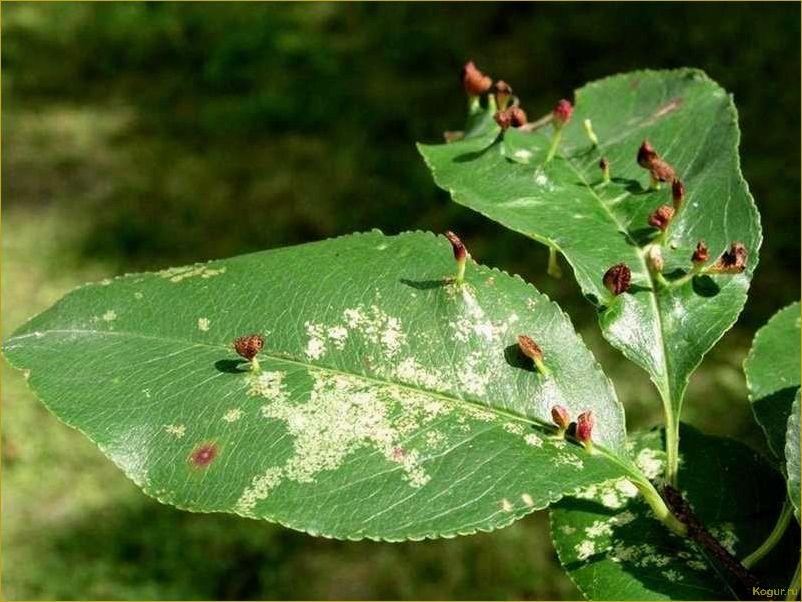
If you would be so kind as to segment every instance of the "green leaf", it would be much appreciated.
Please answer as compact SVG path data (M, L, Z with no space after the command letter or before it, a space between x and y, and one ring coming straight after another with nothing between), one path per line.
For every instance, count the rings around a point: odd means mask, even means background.
M785 447L786 470L788 490L788 494L795 511L795 516L799 522L800 516L800 463L800 390L797 390L794 402L788 419L788 423Z
M689 539L671 534L648 516L648 507L619 481L584 488L577 497L566 497L551 508L552 536L561 562L576 585L589 599L652 600L660 599L701 600L732 599L734 586L729 575ZM702 522L725 547L739 558L754 550L771 530L784 500L783 480L759 455L744 445L733 440L705 435L683 424L682 430L683 452L678 482ZM785 587L798 557L799 541L790 533L758 568L764 572L758 574L764 584ZM648 476L659 475L665 460L661 431L654 430L637 437L634 451L638 463Z
M341 538L412 539L470 533L502 527L584 485L626 474L624 413L609 382L558 307L519 278L471 263L462 288L443 281L456 270L449 243L428 233L410 233L390 237L375 232L146 274L135 274L79 288L20 329L4 345L8 360L27 373L31 387L57 417L86 434L148 494L183 509L205 512L222 511L271 520L309 533ZM590 408L596 413L595 439L599 452L592 455L578 444L549 438L550 407L559 402L574 414ZM266 335L260 374L250 372L231 350L232 339L252 332ZM516 349L516 334L527 333L541 345L550 374L544 377Z
M756 333L751 349L744 363L744 370L746 375L749 397L756 420L764 430L770 448L779 459L783 460L788 421L794 399L800 386L800 303L796 302L779 311Z
M699 71L685 69L673 71L639 71L592 82L576 92L574 117L564 129L559 153L549 164L544 164L552 132L551 125L531 132L509 129L500 141L498 128L443 145L418 145L438 185L451 193L454 200L514 230L560 251L573 269L581 289L589 299L600 306L600 321L605 338L649 372L676 424L688 378L714 343L732 326L743 306L761 242L759 216L739 167L737 114L730 95ZM649 176L635 161L641 141L647 139L674 168L687 189L685 201L669 227L662 253L668 278L692 269L691 257L697 241L704 240L710 248L710 264L735 240L746 245L749 255L746 272L736 275L699 276L674 289L658 289L648 271L643 245L657 233L646 224L649 214L661 204L671 204L671 190L648 190ZM631 267L633 285L628 293L613 297L601 280L608 268L622 262ZM583 120L590 119L601 144L594 149L582 130ZM598 164L602 155L610 161L612 181L604 186Z

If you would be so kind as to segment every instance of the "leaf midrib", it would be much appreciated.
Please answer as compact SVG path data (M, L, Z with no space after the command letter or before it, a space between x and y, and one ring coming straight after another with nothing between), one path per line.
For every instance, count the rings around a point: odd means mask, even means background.
M625 236L627 240L635 249L635 253L638 258L642 271L646 273L649 280L650 286L648 293L653 310L656 316L657 328L657 335L660 342L663 370L662 379L665 390L660 392L671 401L671 389L669 379L668 355L664 335L664 328L659 300L654 291L656 284L649 269L642 251L630 234L628 230L603 201L589 183L582 172L577 168L569 157L561 155L574 173L580 180L588 191Z

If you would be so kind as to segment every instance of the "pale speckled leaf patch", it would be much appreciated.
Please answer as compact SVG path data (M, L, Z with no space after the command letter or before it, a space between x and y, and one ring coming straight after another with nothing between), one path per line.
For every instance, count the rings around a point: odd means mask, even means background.
M10 363L28 372L30 386L58 418L85 433L148 494L185 510L224 511L277 522L310 533L333 537L395 540L454 535L498 528L583 486L622 476L626 472L624 414L609 382L558 307L519 278L471 263L463 286L447 282L456 267L447 241L422 232L390 237L374 232L147 274L135 274L79 288L21 328L4 345ZM549 411L558 402L574 415L591 408L596 414L595 441L608 453L589 454L576 443L551 438ZM234 338L253 333L264 335L260 373L253 373L231 348ZM551 374L542 376L515 347L519 333L531 335L542 348Z

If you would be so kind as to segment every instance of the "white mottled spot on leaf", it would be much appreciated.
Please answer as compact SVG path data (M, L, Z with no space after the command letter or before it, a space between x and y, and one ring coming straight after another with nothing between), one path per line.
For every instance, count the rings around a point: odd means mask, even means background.
M529 445L536 447L542 447L543 441L539 436L534 433L529 433L524 436L524 441Z
M510 501L505 498L501 500L501 505L502 509L506 512L511 512L514 508Z
M270 491L276 487L281 482L282 474L282 469L275 467L270 467L262 474L255 476L252 480L251 485L244 490L236 504L236 509L243 513L249 513L253 509L257 502L267 498Z
M170 424L165 426L164 428L167 433L172 435L179 439L185 435L186 429L185 425L181 424Z
M606 507L613 509L618 509L623 507L628 503L630 499L637 496L638 492L636 487L626 478L621 478L581 488L575 493L576 497L583 499L589 499L599 501Z
M711 533L727 551L734 555L735 553L735 545L738 541L738 538L734 530L734 525L728 522L714 526L709 529Z
M210 321L208 318L202 317L204 318L199 318L197 324L199 329L204 332L208 331L210 326Z
M232 423L240 419L243 415L243 411L239 408L231 408L223 415L222 419L227 422Z
M577 559L581 561L586 560L595 554L595 545L593 541L589 540L585 540L580 543L574 546L574 548L577 554Z
M348 331L345 327L339 326L328 327L327 334L328 338L332 341L335 347L339 350L344 349L348 336Z
M559 466L563 465L572 467L578 470L584 469L584 464L583 460L571 453L565 452L559 452L554 459L554 463Z
M284 383L286 373L281 371L267 371L260 373L251 379L248 393L251 395L258 395L266 398L272 401L282 402L286 401L288 397Z
M206 279L225 273L226 268L222 267L217 269L202 265L195 264L195 265L184 266L166 269L156 273L163 278L169 279L172 283L178 283L185 279L195 277L200 277Z
M637 466L641 469L647 478L654 479L660 475L663 471L665 453L648 448L645 448L638 453L635 461Z
M102 319L105 321L109 322L113 321L117 319L117 313L113 310L108 310L102 315Z
M441 445L445 442L445 436L442 432L435 430L428 430L425 435L426 444L430 447L435 448Z
M523 493L521 497L523 502L527 507L531 507L534 506L534 502L531 496L527 493Z
M521 423L515 422L506 422L503 426L504 430L512 434L519 435L523 435L525 431L525 427Z
M309 338L307 344L305 352L308 358L314 360L318 360L326 353L324 326L307 321L305 324L306 331Z
M323 370L309 369L308 373L314 383L304 402L290 401L286 392L284 372L267 372L251 378L250 394L263 396L269 401L260 409L265 418L282 421L293 438L293 454L280 469L282 478L299 483L313 483L320 472L337 470L349 454L366 447L374 448L387 460L399 466L404 480L413 488L423 487L431 479L424 467L423 452L408 443L414 435L442 416L459 411L440 399L393 385L380 385L355 376L329 373ZM438 444L444 435L431 429L422 437L426 445Z

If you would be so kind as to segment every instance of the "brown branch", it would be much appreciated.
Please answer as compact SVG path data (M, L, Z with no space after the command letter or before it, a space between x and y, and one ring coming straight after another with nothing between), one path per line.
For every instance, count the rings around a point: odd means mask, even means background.
M759 579L722 545L704 526L692 510L689 504L680 491L668 484L663 487L662 494L667 504L678 519L686 525L688 529L687 535L706 550L709 554L733 575L741 586L740 599L757 599L755 592L763 589Z

